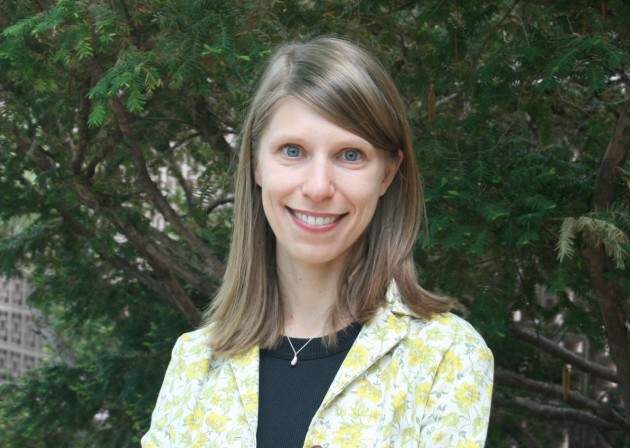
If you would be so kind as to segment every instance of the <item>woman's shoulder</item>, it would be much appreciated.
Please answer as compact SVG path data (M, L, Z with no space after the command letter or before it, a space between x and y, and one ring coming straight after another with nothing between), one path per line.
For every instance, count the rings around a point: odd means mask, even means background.
M209 337L210 335L208 327L203 327L196 330L182 334L177 340L173 349L173 354L182 357L187 357L192 356L196 357L201 356L209 358L211 354L211 350L209 346Z
M407 339L418 339L423 342L436 346L450 346L454 344L466 344L486 348L485 342L483 338L473 326L473 325L461 317L451 312L439 313L434 314L431 318L425 318L417 316L405 303L398 291L396 284L393 281L387 293L387 304L386 309L392 314L398 318L408 322L409 328Z
M450 378L455 372L463 378L470 374L479 378L491 375L493 367L493 355L482 337L472 324L461 317L451 313L440 313L429 319L410 317L407 335L401 345L401 353L410 359L410 366L414 365L413 360L417 361L416 365L437 372L441 370L451 372L446 376Z
M434 315L431 319L425 320L425 325L427 329L440 329L441 331L445 331L449 333L459 334L471 337L476 336L480 337L477 331L471 323L460 316L451 312L446 312L444 313L439 313Z
M209 336L210 332L208 327L202 327L195 330L189 332L183 333L180 337L179 335L178 341L181 341L183 343L197 343L203 341L207 341Z
M410 317L409 331L408 336L411 339L420 339L429 345L442 346L447 349L457 345L479 348L487 348L486 344L483 338L470 322L461 317L450 312L435 315L430 319L425 319L414 317Z

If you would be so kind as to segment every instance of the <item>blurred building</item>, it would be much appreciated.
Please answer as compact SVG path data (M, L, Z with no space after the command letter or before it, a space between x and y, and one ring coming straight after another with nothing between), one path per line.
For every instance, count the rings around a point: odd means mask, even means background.
M0 382L4 382L20 376L25 372L41 365L46 356L43 350L45 343L44 337L37 333L35 317L27 305L26 300L31 291L26 281L21 279L7 279L0 276Z

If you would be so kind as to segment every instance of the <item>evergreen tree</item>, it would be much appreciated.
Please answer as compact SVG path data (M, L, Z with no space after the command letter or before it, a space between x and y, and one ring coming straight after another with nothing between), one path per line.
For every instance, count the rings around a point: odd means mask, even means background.
M567 434L595 446L630 444L630 321L628 259L630 152L630 4L622 0L428 1L301 1L267 2L208 0L73 0L0 1L0 223L0 273L27 276L36 289L29 301L43 311L54 357L45 367L0 389L0 441L5 447L136 446L146 428L175 337L199 324L200 315L220 283L229 241L233 142L262 62L277 43L323 34L341 34L370 46L393 74L407 104L427 193L428 227L418 238L417 259L423 286L461 299L463 314L481 331L495 354L497 368L489 446L553 446ZM581 353L570 345L581 342Z

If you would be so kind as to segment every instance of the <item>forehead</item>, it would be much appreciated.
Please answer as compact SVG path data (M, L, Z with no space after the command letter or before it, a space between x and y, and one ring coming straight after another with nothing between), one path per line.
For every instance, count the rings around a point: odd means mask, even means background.
M335 123L301 100L293 98L288 98L280 102L274 109L261 135L261 140L265 142L273 142L287 140L297 143L302 140L334 139L338 144L357 145L371 145L367 140Z

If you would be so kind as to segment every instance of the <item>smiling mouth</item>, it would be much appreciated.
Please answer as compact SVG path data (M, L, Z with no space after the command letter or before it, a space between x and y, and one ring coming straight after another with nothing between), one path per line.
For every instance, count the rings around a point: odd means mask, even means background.
M298 219L304 223L311 226L324 226L329 225L340 219L344 215L322 216L314 216L306 214L293 210L291 210L292 214Z

